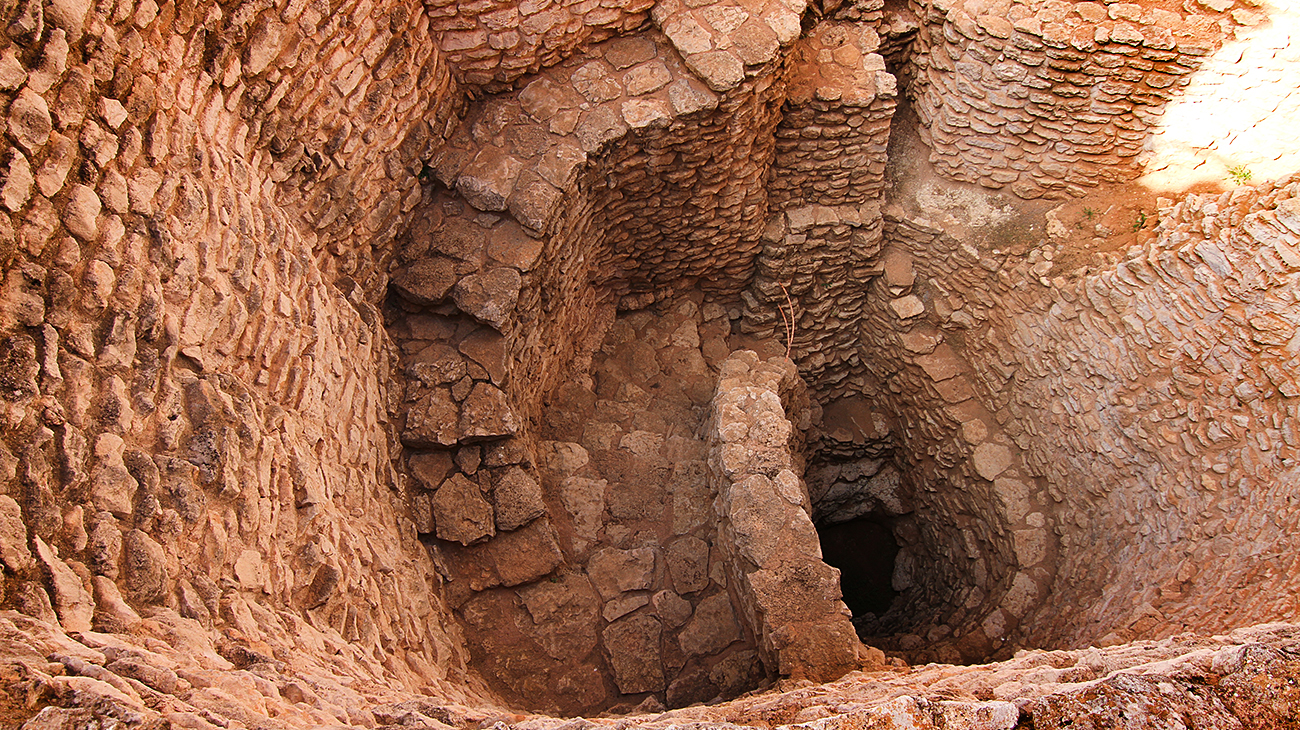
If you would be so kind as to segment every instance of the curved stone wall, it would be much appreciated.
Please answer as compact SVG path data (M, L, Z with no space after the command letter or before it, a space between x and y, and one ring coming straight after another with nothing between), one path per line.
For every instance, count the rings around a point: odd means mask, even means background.
M862 323L862 355L880 379L881 410L895 418L906 500L895 585L905 596L880 626L883 631L929 613L935 617L911 630L942 656L946 644L971 657L1004 644L1077 645L1189 630L1218 631L1238 620L1261 620L1290 611L1286 593L1266 588L1246 606L1229 597L1242 586L1279 576L1269 555L1283 555L1292 541L1280 506L1288 479L1292 381L1288 374L1295 182L1286 180L1211 197L1193 196L1163 209L1153 239L1085 271L1066 269L1041 256L1025 259L1019 249L961 244L932 223L900 207L886 210L887 238L915 272L907 289L873 286L873 305ZM892 304L904 296L917 296L918 310L904 318ZM1060 600L1080 608L1067 619L1054 608ZM1097 544L1121 559L1097 561Z
M364 677L468 697L461 638L437 596L438 578L407 517L394 500L393 439L387 414L392 353L373 302L385 278L377 265L402 218L420 197L416 174L453 110L456 92L418 5L268 3L229 8L191 3L28 3L20 3L2 55L7 138L3 194L5 394L2 492L18 528L6 570L6 602L47 617L51 606L67 631L139 631L142 625L225 630L217 649L235 663L292 662L323 677ZM317 723L349 718L345 708L321 706ZM319 648L335 646L337 665Z
M1083 194L1094 183L1128 179L1166 101L1227 35L1264 17L1218 1L1173 10L1117 3L807 7L795 2L630 5L376 5L364 2L27 2L7 4L0 83L6 111L1 220L0 560L7 631L42 647L21 665L62 703L89 689L142 708L155 684L246 726L277 708L285 725L382 723L405 715L383 704L415 690L474 705L493 701L480 668L512 702L569 711L709 701L784 675L826 678L867 658L849 635L827 570L806 540L794 561L822 621L800 628L790 607L764 604L754 576L770 567L738 536L736 475L707 476L704 418L714 375L742 343L789 352L828 414L807 433L819 472L813 498L863 489L896 525L898 603L864 628L918 659L984 659L1024 645L1106 643L1290 616L1295 527L1288 490L1296 438L1293 333L1300 218L1295 179L1161 203L1154 234L1116 254L1053 258L1033 209L976 220L909 199L886 168L891 133L917 115L939 174L1028 197ZM186 651L213 674L149 674L132 660L178 668ZM420 705L455 726L480 725L490 717ZM804 533L819 505L782 505ZM1000 212L1008 199L939 182ZM881 36L914 105L901 108Z
M1148 137L1159 127L1162 111L1211 52L1244 23L1260 23L1258 12L1244 7L1227 13L1232 3L1165 8L1131 3L1071 3L1050 1L1025 3L912 3L921 25L909 59L910 94L934 165L943 176L992 188L1008 187L1021 198L1080 196L1090 187L1135 179L1142 171L1140 156Z

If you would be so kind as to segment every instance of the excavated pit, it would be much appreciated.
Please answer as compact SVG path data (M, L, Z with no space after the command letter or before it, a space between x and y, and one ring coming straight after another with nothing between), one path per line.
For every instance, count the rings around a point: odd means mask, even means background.
M1294 720L1298 629L1286 623L1299 613L1295 494L1300 444L1300 177L1300 90L1294 88L1300 23L1293 4L1232 0L1093 4L1036 0L487 2L14 0L0 5L0 132L0 568L0 724L26 727L436 727L544 730L605 725L843 728L909 721L916 728L1113 726L1129 716L1208 718L1206 728Z

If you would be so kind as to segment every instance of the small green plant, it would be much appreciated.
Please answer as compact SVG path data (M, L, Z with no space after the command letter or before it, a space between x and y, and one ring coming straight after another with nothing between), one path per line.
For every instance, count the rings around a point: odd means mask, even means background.
M1144 228L1148 219L1145 212L1139 211L1136 219L1132 227L1132 231L1136 233L1138 231Z
M1096 211L1088 206L1083 209L1083 214L1086 220L1092 221L1096 215Z
M1245 164L1232 167L1227 170L1228 175L1236 184L1242 184L1252 179L1252 173Z

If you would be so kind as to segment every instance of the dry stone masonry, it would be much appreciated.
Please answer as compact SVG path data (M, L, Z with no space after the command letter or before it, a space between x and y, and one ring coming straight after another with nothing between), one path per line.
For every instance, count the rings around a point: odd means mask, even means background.
M0 725L16 727L247 728L416 726L463 730L619 727L966 728L1155 726L1178 717L1199 727L1284 727L1296 717L1297 628L1296 596L1300 199L1295 150L1297 12L1283 3L1237 0L1106 2L702 0L243 0L7 0L0 16ZM889 608L851 615L838 570L824 562L817 528L868 518L888 531Z
M937 168L947 177L995 188L1007 186L1019 197L1079 195L1084 187L1136 178L1142 170L1136 162L1151 131L1158 126L1162 109L1235 25L1252 22L1254 11L1242 8L1229 17L1204 13L1205 5L1167 8L1130 3L1072 3L1050 0L1039 3L915 3L914 12L923 22L912 51L915 100L923 137L932 150Z
M765 665L784 676L825 680L837 677L867 658L840 597L838 574L823 562L802 473L798 434L807 430L811 417L801 383L789 359L760 362L756 354L748 350L734 353L720 365L718 391L712 402L709 427L709 475L726 561L746 625L755 636Z

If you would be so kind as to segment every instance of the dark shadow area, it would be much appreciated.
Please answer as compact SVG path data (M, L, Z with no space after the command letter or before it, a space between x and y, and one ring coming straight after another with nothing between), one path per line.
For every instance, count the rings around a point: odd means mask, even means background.
M882 519L866 517L837 524L819 526L819 533L824 562L840 570L843 599L855 618L868 613L879 615L887 611L896 595L892 587L892 577L898 546L890 526Z

